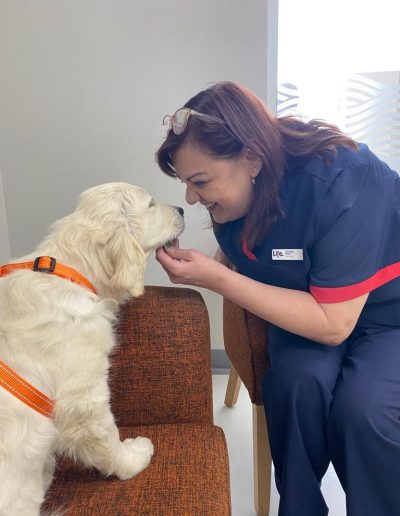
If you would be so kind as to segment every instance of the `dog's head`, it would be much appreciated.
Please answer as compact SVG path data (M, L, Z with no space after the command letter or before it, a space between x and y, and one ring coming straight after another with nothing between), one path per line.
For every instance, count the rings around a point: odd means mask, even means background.
M80 227L82 232L79 239L84 250L85 257L93 266L93 274L109 288L125 291L130 296L140 296L144 290L144 274L147 257L152 251L179 236L184 229L183 210L157 201L142 188L125 183L116 182L103 184L84 191L80 196L77 209L74 214L74 225Z

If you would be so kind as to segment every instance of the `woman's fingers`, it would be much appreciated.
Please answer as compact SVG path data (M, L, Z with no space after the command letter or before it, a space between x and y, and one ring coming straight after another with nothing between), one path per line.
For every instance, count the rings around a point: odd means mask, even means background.
M214 278L216 274L216 267L218 268L222 266L214 260L195 249L181 249L177 247L163 247L156 250L156 258L167 273L170 279L174 283L180 283L206 287L210 278Z
M172 258L176 260L180 260L191 261L193 258L194 251L190 249L181 249L178 247L172 247L168 248L164 248L165 253Z

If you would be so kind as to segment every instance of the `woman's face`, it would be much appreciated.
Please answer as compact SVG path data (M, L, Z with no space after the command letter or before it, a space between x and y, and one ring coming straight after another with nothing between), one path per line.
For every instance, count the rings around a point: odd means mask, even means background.
M249 153L245 151L235 158L219 159L207 154L191 143L186 143L173 155L173 164L179 178L186 186L186 200L188 204L194 204L198 202L206 208L217 223L223 223L241 218L249 211L253 198L253 190L252 177L256 177L260 168L259 160L252 159Z

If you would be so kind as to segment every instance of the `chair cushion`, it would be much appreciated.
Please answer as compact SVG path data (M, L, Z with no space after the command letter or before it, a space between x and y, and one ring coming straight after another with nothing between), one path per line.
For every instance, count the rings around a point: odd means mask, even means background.
M87 470L65 459L59 461L54 480L49 490L44 509L48 511L62 508L66 516L87 516L91 515L114 516L132 515L137 516L191 516L195 515L210 516L227 516L231 514L228 458L224 433L219 427L212 425L184 424L167 424L161 425L120 428L120 439L142 435L150 438L155 446L155 453L149 467L132 479L125 481L112 477L105 478L95 470Z

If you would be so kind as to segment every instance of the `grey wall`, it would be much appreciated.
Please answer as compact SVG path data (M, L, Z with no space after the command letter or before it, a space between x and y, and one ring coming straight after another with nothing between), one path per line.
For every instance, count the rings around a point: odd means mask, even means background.
M200 208L184 206L184 189L179 183L161 174L154 162L154 152L161 141L161 121L164 114L172 112L198 91L212 82L229 79L245 85L266 99L267 73L267 0L142 0L0 0L0 167L2 171L12 256L18 256L30 251L42 237L48 224L73 209L78 195L84 188L104 182L119 180L139 184L164 201L185 207L187 229L181 240L181 247L196 247L212 255L216 245L211 231L206 229L208 217ZM211 314L213 347L221 347L221 301L216 295L203 291ZM147 284L169 284L168 277L152 257L147 268Z
M6 215L5 203L3 186L1 170L0 171L0 264L7 262L10 256L10 248L8 232L7 216Z

